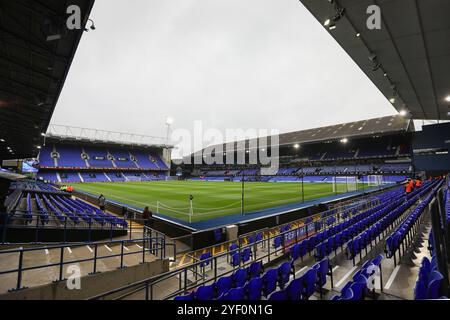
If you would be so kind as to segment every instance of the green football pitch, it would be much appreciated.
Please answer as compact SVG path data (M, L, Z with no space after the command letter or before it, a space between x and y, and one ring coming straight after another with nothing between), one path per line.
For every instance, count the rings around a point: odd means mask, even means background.
M84 183L76 184L75 188L95 195L102 194L108 199L142 208L148 206L152 211L183 220L189 221L190 209L189 194L193 195L193 209L192 222L204 220L228 215L241 213L241 196L242 184L238 182L177 181L150 181L146 182ZM244 186L244 212L250 212L258 210L291 203L302 202L302 188L301 183L288 183L246 182ZM304 183L303 192L305 201L335 194L332 183ZM345 184L338 184L337 191L342 194L347 191Z

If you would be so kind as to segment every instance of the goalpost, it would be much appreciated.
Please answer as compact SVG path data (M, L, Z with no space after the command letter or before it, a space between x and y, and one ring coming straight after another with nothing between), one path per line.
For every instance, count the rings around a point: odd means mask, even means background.
M367 179L368 185L369 187L380 186L382 184L383 180L381 175L369 175L368 177L367 175Z
M350 192L355 191L357 190L357 186L358 180L356 176L334 176L332 182L333 192L338 193Z

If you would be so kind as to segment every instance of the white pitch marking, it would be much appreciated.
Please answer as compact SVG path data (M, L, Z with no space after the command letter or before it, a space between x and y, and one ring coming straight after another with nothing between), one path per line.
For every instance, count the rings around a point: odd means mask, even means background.
M129 249L125 246L122 247L127 251L129 251Z
M92 253L93 251L91 247L87 245L88 246L86 246L88 250Z
M70 247L67 247L68 250L71 255L72 253L72 251Z
M142 246L141 246L137 244L136 245L138 248L142 249Z
M339 268L339 265L336 265L336 266L332 268L332 270L333 272Z
M48 255L49 254L49 250L47 249L45 249L45 254Z
M111 252L112 252L112 249L108 246L105 244L104 247Z
M392 284L396 277L400 268L400 265L397 265L393 271L384 288L388 290Z
M295 274L296 275L300 273L304 270L308 268L308 266L304 266L304 267L297 271Z
M352 267L346 274L345 274L341 280L336 283L336 287L338 287L343 284L346 280L357 268L357 266Z

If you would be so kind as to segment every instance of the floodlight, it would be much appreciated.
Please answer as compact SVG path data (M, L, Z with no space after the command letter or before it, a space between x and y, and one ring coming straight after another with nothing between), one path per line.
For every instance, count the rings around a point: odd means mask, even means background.
M166 120L166 124L169 125L173 124L174 120L172 117L167 117Z

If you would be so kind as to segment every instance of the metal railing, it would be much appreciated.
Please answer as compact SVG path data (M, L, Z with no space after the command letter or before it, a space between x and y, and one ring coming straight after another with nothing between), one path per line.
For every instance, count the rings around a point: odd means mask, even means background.
M262 233L263 239L267 238L271 234L278 234L280 229L281 230L293 225L308 225L307 220L310 219L310 229L317 222L320 224L325 225L327 220L332 217L334 217L336 221L342 221L341 216L349 213L355 210L367 210L379 204L379 200L374 197L364 200L364 202L358 201L352 206L346 202L345 205L346 208L338 207L315 214L311 216L299 219L279 225L275 227L261 229L240 235L236 240L231 240L199 249L192 252L185 253L187 258L189 258L194 262L205 252L211 252L212 256L214 254L213 250L218 246L224 246L227 248L233 244L237 244L240 246L245 245L249 238L251 237L255 238L257 234Z
M124 286L90 298L91 299L106 299L110 297L118 299L141 294L145 300L162 299L171 299L181 294L185 294L192 289L210 282L215 282L220 277L228 275L234 272L237 267L241 268L247 266L256 261L261 261L266 265L276 260L284 258L290 247L296 243L310 237L318 232L331 227L345 220L358 215L368 209L350 215L344 219L336 219L330 224L323 223L319 224L312 222L293 229L281 232L274 235L268 234L265 238L246 244L242 244L242 241L237 241L238 248L231 251L227 250L223 253L217 254L202 260L194 256L194 262L184 267L177 269ZM228 264L230 254L237 253L241 256L241 252L249 247L253 251L250 260L245 262L239 261L239 266L231 267ZM158 287L164 288L167 292L167 288L174 285L174 282L177 282L176 289L163 296L156 296L155 291ZM280 247L275 247L272 242L276 237L281 237L282 241ZM207 268L211 269L211 277L207 277ZM223 267L219 268L222 263L230 267L228 269ZM262 251L264 254L257 254Z
M95 274L99 272L98 267L98 262L103 260L117 257L120 258L118 263L117 268L124 268L124 257L132 255L140 255L141 259L140 263L146 263L146 253L150 253L157 259L168 259L173 262L175 258L175 244L166 242L164 237L145 237L147 238L109 241L90 243L76 243L53 245L28 248L10 249L0 251L0 260L5 255L17 255L17 268L4 270L0 270L0 276L8 274L17 273L17 277L16 286L10 290L19 290L24 288L22 284L23 274L26 271L56 267L58 268L58 278L54 281L64 281L64 266L85 262L92 262L92 272L89 274ZM32 253L47 250L55 250L59 251L59 258L57 262L44 264L39 264L28 266L24 266L24 259ZM85 247L89 246L91 256L86 258L66 260L65 248L69 248L70 252L79 247ZM114 246L116 245L120 246L120 253L115 253L110 249L111 254L103 255L99 255L98 247L105 246ZM136 244L140 250L133 251L128 248L129 244ZM168 255L170 246L172 249L172 255Z

